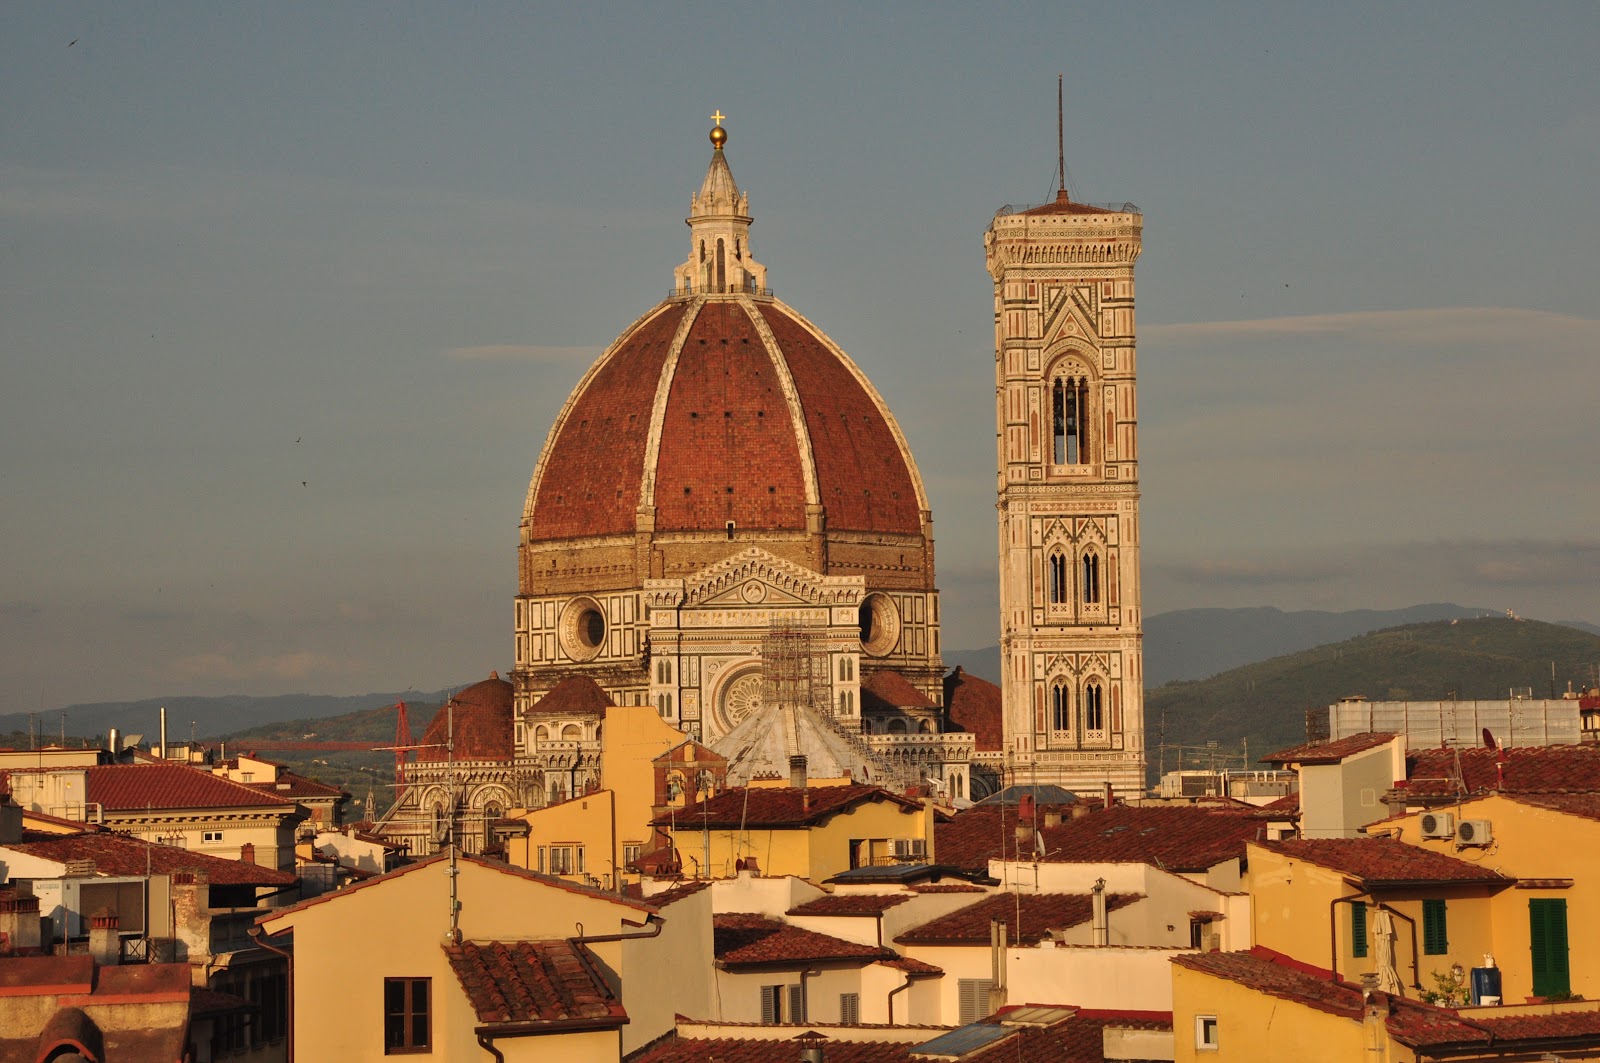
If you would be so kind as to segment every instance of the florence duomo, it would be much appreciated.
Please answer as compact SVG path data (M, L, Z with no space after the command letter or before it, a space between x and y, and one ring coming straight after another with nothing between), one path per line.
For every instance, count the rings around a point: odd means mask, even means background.
M801 776L922 790L960 807L1011 782L1137 793L1143 782L1137 463L1134 416L1133 265L1140 248L1140 216L1132 206L1096 207L1071 200L1063 178L1053 203L997 212L983 243L994 286L1001 686L943 668L932 512L915 459L892 413L864 373L822 330L775 295L767 266L754 255L751 202L733 177L721 111L712 116L711 159L689 206L687 256L671 273L670 294L628 327L585 372L552 424L528 486L519 530L514 672L467 689L433 725L412 785L385 819L392 831L453 815L484 824L506 810L555 804L602 785L602 739L610 706L648 706L688 742L726 761L724 785ZM451 726L459 733L449 765L438 753Z

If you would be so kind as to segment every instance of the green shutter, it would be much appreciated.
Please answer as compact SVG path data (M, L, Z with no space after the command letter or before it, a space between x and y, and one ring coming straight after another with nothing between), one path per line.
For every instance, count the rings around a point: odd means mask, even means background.
M1534 995L1544 996L1570 993L1570 979L1565 899L1529 899L1531 959Z
M1368 956L1367 927L1367 905L1363 902L1351 904L1351 952L1354 957L1360 958Z
M1423 925L1424 953L1430 955L1442 955L1448 953L1448 939L1446 919L1446 902L1442 899L1428 899L1423 901Z

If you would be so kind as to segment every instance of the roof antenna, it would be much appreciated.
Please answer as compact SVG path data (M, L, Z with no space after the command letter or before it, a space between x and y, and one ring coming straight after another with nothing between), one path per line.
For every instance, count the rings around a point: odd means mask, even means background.
M1064 201L1068 198L1065 182L1064 151L1063 88L1063 74L1058 73L1058 162L1059 184L1057 197L1058 201Z

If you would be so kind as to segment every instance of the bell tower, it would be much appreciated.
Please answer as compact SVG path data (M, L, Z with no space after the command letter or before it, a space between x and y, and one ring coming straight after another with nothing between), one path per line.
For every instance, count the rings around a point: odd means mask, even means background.
M1133 205L1095 206L1073 200L1065 187L1065 167L1055 201L1030 208L1003 207L985 236L987 266L994 283L998 517L1003 709L1007 783L1055 783L1082 793L1097 792L1109 781L1119 793L1138 794L1145 786L1134 291L1134 265L1141 251L1142 216Z

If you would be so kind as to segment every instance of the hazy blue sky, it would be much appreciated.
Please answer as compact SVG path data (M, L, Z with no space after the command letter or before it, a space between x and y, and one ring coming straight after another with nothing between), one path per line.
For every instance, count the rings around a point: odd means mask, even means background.
M683 218L708 159L707 114L728 114L730 161L757 217L752 241L778 295L828 331L867 371L902 422L932 494L948 646L995 642L992 321L981 237L996 207L1050 197L1055 169L1055 75L1066 73L1068 181L1079 199L1136 203L1146 213L1138 292L1146 611L1251 603L1293 608L1391 607L1440 600L1600 622L1600 511L1595 478L1600 400L1600 4L887 5L159 4L8 4L0 21L0 712L154 694L435 688L510 667L515 535L527 481L554 414L590 359L665 293L688 244Z

